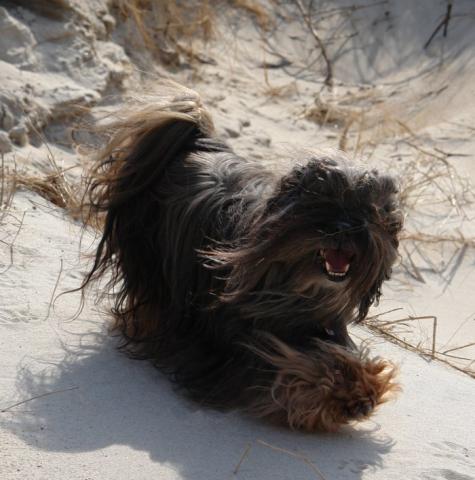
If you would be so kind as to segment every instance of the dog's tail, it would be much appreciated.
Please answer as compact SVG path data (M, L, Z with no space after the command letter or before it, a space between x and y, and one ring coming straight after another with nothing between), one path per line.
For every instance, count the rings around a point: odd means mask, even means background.
M86 193L83 204L86 223L102 228L102 235L96 251L93 265L83 283L82 287L99 278L109 269L111 273L110 286L120 286L115 306L116 317L131 312L133 318L140 304L148 304L153 282L162 280L158 278L150 278L150 266L157 262L153 239L157 233L150 230L151 226L157 225L157 186L166 175L167 167L173 162L181 161L191 152L196 141L212 135L214 129L210 115L201 104L200 97L194 91L172 84L162 88L166 94L134 98L132 106L114 114L114 119L98 129L108 137L108 143L99 154L97 161L87 177ZM130 324L130 318L122 320L124 324ZM133 291L138 287L142 291Z
M119 207L149 188L162 175L168 164L189 151L194 141L198 138L211 135L214 129L210 115L204 108L197 93L184 87L173 84L165 87L165 93L158 96L149 95L134 99L130 107L114 114L114 120L99 126L98 130L108 136L108 143L99 153L98 160L92 170L89 179L87 193L91 214Z

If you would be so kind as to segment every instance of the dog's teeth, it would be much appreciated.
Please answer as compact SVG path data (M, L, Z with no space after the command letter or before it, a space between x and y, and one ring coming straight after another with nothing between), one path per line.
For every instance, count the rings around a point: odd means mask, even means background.
M345 266L343 271L341 272L334 272L329 262L325 262L325 267L328 274L335 277L342 277L346 275L350 267L350 265L349 264Z
M348 272L349 266L345 267L345 271L343 272L335 272L331 270L331 265L327 262L325 262L325 267L328 274L333 277L342 277L346 276L347 272Z
M331 269L331 265L327 262L325 262L325 265L327 272L328 273L333 276L345 276L347 271L348 271L348 267L344 272L335 272Z

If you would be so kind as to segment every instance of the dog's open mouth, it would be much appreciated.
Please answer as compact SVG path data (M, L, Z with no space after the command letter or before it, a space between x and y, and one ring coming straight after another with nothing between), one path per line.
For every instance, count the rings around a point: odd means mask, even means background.
M329 249L320 249L320 255L323 260L324 269L329 279L333 281L342 281L348 276L350 269L352 260L354 256L353 253L345 250L335 249L327 248Z

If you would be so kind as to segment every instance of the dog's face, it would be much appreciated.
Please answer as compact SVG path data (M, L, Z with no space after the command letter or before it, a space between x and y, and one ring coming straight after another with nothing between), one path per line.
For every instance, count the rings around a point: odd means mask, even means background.
M268 201L264 212L257 222L253 233L255 244L253 269L260 277L265 276L264 287L290 291L310 297L322 292L336 301L339 295L341 305L350 303L359 310L358 318L364 318L370 305L379 297L382 282L389 277L397 254L398 234L402 226L402 216L397 203L397 189L393 178L327 158L313 158L306 165L296 167L280 181L274 193Z

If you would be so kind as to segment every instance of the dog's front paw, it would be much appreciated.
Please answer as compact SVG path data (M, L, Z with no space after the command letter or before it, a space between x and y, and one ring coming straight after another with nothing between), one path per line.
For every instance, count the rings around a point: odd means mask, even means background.
M394 382L395 368L389 362L379 359L370 359L363 353L354 353L336 345L324 342L316 342L316 349L304 352L299 351L274 339L274 352L261 351L259 355L264 358L276 369L271 384L267 387L259 387L259 395L255 396L248 410L258 416L266 417L295 429L310 431L336 431L341 426L354 421L362 420L370 416L376 407L387 399L389 393L397 389Z
M346 414L349 419L359 420L363 419L367 417L371 414L375 407L376 403L375 399L368 396L364 396L353 400L352 399L346 407Z
M397 385L394 383L395 367L387 361L379 359L355 358L348 356L341 364L335 379L336 380L332 397L335 404L335 416L342 424L354 421L362 420L369 417L376 407L387 400L390 394L398 389Z

